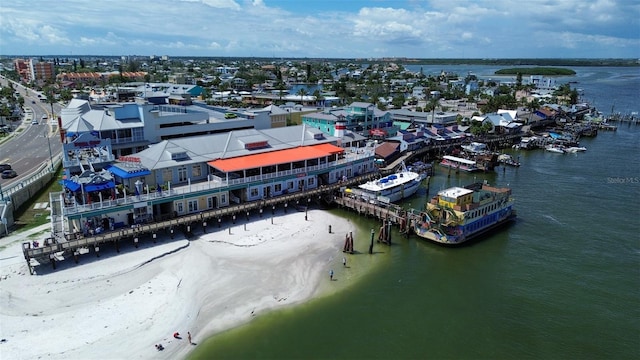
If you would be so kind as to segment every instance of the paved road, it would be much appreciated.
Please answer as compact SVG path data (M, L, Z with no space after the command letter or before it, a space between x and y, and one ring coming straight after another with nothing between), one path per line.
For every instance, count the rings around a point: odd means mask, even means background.
M37 120L38 124L31 124L31 119L25 119L21 125L22 131L16 131L11 139L0 144L0 163L9 163L18 174L17 178L9 179L0 179L0 185L4 187L20 181L38 168L44 163L50 163L50 158L60 154L62 150L62 146L55 120L50 119L51 105L39 102L38 95L29 89L25 96L25 89L14 84L14 88L25 98L25 108L32 111L32 118ZM54 110L58 115L61 108L59 104L54 104ZM0 78L1 86L7 86L5 78ZM42 115L47 115L49 120L42 120ZM51 149L50 155L49 145Z

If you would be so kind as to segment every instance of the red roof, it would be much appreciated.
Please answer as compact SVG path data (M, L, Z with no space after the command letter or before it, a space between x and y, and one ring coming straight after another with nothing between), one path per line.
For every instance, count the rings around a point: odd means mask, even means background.
M274 151L225 159L212 160L208 162L209 165L223 172L230 172L294 162L320 158L344 152L344 149L330 144L321 144L319 145L300 147L290 149Z

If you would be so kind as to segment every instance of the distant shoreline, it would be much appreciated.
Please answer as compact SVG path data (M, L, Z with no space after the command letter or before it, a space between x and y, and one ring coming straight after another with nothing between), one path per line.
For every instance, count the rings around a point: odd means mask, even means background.
M525 68L506 68L495 71L495 75L515 75L519 74L524 75L535 75L558 76L571 76L576 74L576 72L570 69L565 68L553 67L527 67Z

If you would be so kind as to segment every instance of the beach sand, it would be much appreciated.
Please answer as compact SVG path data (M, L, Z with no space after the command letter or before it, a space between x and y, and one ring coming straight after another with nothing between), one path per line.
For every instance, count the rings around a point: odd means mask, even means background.
M60 262L56 271L49 264L38 267L38 274L30 276L21 249L21 242L34 240L25 233L0 239L0 340L0 359L168 359L185 358L194 347L188 343L187 332L191 333L194 344L203 341L209 336L245 323L266 311L302 302L318 294L322 284L329 285L329 269L342 267L342 249L345 233L356 230L349 221L321 210L309 210L307 222L302 212L252 218L250 222L224 223L221 229L210 225L206 234L200 230L189 240L177 236L172 240L163 234L155 245L149 238L142 239L140 248L125 246L119 254L105 249L99 259L92 252L81 256L79 265L70 259ZM173 332L179 332L183 339L173 339ZM154 344L163 344L164 350L158 351Z

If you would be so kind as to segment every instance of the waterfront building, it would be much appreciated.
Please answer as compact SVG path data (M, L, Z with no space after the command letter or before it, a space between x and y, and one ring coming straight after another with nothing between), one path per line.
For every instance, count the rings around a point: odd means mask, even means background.
M145 149L150 145L165 140L180 137L196 136L208 134L225 133L231 130L250 129L266 129L272 126L268 111L259 109L248 112L236 112L234 117L225 116L227 110L207 106L203 104L182 105L156 104L139 99L135 102L100 105L91 105L87 100L73 99L66 108L61 110L61 131L66 138L71 139L84 133L92 133L99 139L111 139L111 144L115 157L124 156L136 153Z
M336 124L344 124L346 130L354 132L366 136L372 136L385 137L396 134L398 128L393 125L390 112L378 109L373 103L355 102L344 108L326 108L322 111L302 115L302 122L307 125L317 128L327 134L334 134L336 129Z
M101 232L108 226L112 229L152 221L156 221L227 206L233 203L251 202L332 184L344 179L374 171L374 147L359 143L354 147L345 148L338 146L340 138L329 136L315 128L301 125L264 130L250 129L185 138L167 139L133 155L123 156L105 166L107 158L95 160L99 155L109 153L110 139L101 139L87 132L65 144L65 164L70 168L77 166L76 171L65 180L65 192L51 194L51 202L60 213L52 216L53 227L63 234ZM87 148L92 146L103 148L102 152Z

